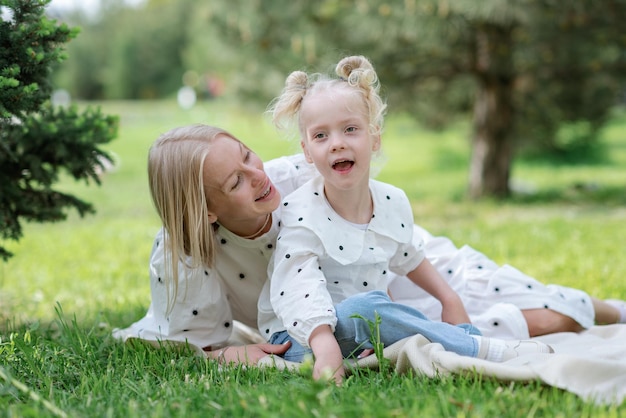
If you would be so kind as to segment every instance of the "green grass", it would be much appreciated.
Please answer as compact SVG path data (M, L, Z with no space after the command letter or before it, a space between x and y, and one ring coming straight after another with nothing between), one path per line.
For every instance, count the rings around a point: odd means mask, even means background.
M119 168L105 175L101 188L64 181L60 187L94 203L98 214L81 219L72 212L66 221L55 224L28 224L20 243L4 242L16 255L0 267L0 416L207 416L283 417L298 416L378 417L445 416L557 416L566 417L595 416L618 417L625 413L617 406L596 406L564 391L534 383L525 384L500 382L475 375L428 379L418 376L399 376L391 372L360 371L339 388L312 381L306 374L238 367L221 371L211 362L188 355L118 344L110 336L111 330L140 319L149 305L148 257L159 223L149 198L145 160L148 148L159 134L175 126L197 122L215 124L229 130L250 145L264 160L298 150L298 143L282 140L262 117L220 102L203 103L190 111L181 111L171 101L146 103L129 102L103 103L103 111L121 115L120 136L109 147L119 158ZM567 166L550 161L516 160L512 178L533 193L520 193L508 201L470 202L465 197L469 155L466 123L439 133L424 131L406 116L389 117L382 145L389 160L378 177L405 189L412 200L416 221L432 232L481 250L500 263L509 263L544 281L581 288L596 296L626 298L624 240L626 233L626 114L620 112L602 134L609 158L605 163Z

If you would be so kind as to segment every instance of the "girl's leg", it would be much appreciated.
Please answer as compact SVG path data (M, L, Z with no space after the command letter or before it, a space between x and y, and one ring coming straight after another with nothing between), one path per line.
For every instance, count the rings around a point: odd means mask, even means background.
M291 346L281 357L288 361L297 362L299 363L303 361L305 356L308 354L312 355L312 351L308 348L302 346L294 339L289 335L287 331L283 331L281 332L277 332L272 335L269 341L272 344L283 344L287 342L287 341L291 341Z
M479 331L469 324L456 325L428 320L421 312L406 305L392 302L386 293L379 291L374 291L353 296L335 306L338 321L335 331L335 336L345 357L357 356L364 348L372 348L371 337L373 332L384 346L390 345L404 338L418 334L422 335L430 341L439 343L447 350L461 355L479 358L497 362L504 361L526 354L553 353L551 346L536 341L526 340L505 340L481 337ZM373 330L369 327L375 323L377 315L381 319L379 328Z
M447 323L431 321L417 310L406 305L392 302L386 293L379 291L373 291L352 296L335 306L338 322L335 331L335 335L345 357L355 356L365 348L373 348L370 339L372 334L369 323L375 323L377 315L381 321L379 329L381 342L386 346L390 345L404 338L418 334L422 335L430 341L439 343L447 350L466 356L477 357L479 348L479 340L471 335L480 335L480 331L468 324L456 326Z

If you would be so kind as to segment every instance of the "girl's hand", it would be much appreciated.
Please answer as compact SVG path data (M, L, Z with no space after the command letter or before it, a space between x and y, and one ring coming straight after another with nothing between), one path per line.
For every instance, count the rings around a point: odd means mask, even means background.
M454 294L442 301L442 321L445 322L456 325L461 324L467 324L471 323L470 319L464 306L460 298L457 294Z
M442 321L455 325L471 322L460 297L441 276L428 260L424 259L416 269L408 273L407 277L412 281L437 299L442 305Z
M316 356L313 371L313 379L318 380L323 379L333 381L336 385L341 385L343 378L345 375L345 371L342 357L336 358L335 356L329 355L329 356L320 358Z
M357 357L357 359L360 359L365 358L375 353L375 350L373 349L364 349Z
M313 374L313 378L317 380L327 378L332 379L337 385L341 385L345 372L343 362L343 357L339 346L329 325L321 325L313 331L309 339L309 344L313 352L315 359Z

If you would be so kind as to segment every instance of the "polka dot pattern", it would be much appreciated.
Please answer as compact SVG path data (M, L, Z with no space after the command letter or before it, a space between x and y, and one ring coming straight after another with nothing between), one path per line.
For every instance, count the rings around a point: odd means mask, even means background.
M386 290L389 271L405 274L417 267L424 257L423 250L412 245L412 228L405 228L414 221L408 198L398 188L371 180L371 187L375 213L366 225L352 225L335 213L323 198L322 185L314 182L307 184L285 198L282 207L282 217L283 227L276 245L274 273L272 277L272 306L291 334L298 340L306 344L310 332L320 324L334 324L334 304L354 294L375 290Z
M257 304L259 293L267 278L267 264L275 250L281 207L276 212L271 231L246 245L241 245L241 239L220 225L215 228L218 265L215 270L194 266L186 270L185 274L179 275L177 292L173 286L171 270L166 264L167 239L163 229L157 231L150 257L150 285L152 308L146 316L123 331L124 335L152 339L167 339L189 342L200 347L221 346L229 337L233 328L233 317L242 318L244 323L254 324L258 313ZM287 157L281 158L279 163L268 162L264 167L276 189L282 196L286 196L298 186L307 181L315 172L314 167L306 162L301 154L298 158ZM168 304L168 298L177 298Z

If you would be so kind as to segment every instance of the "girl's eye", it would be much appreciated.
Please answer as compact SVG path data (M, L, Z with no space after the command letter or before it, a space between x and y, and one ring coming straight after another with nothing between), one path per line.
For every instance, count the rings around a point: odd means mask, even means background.
M353 127L348 127L346 130L346 132L354 132L358 129L356 127L352 126Z
M313 139L317 140L322 139L326 136L322 133L318 133L313 135Z

